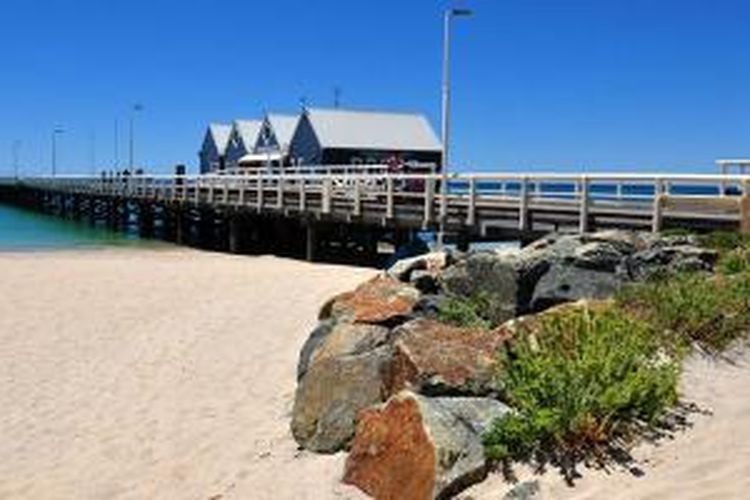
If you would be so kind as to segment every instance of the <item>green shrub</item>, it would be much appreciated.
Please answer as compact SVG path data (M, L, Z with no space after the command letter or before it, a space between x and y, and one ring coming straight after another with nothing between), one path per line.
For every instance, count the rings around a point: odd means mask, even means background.
M750 249L742 248L736 248L723 254L718 263L718 270L725 275L731 275L743 273L750 271Z
M543 463L549 460L564 467L586 456L598 456L621 440L629 437L635 429L654 422L677 398L678 364L660 350L659 339L647 324L630 318L618 310L599 311L573 310L543 318L533 334L521 332L509 354L501 354L499 377L507 392L507 400L516 412L495 421L484 437L485 452L493 460L515 459L520 460L536 459Z
M721 252L725 252L740 248L750 248L750 236L742 234L738 232L728 231L717 231L701 235L698 238L701 245Z
M487 318L487 313L490 309L490 300L486 294L480 293L470 297L449 297L440 305L438 317L440 321L456 326L488 329L493 326L492 322Z
M744 273L731 276L712 276L699 273L677 274L669 279L632 285L621 291L616 298L616 304L625 311L649 323L665 345L674 352L685 351L694 344L708 352L719 353L736 339L745 334L750 324L750 274Z

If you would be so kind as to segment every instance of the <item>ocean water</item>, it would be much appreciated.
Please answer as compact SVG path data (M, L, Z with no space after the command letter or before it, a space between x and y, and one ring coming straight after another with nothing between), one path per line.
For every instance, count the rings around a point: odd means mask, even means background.
M122 247L154 245L155 243L139 239L137 235L115 232L99 227L94 227L84 222L75 222L6 205L0 204L0 251L26 251L107 247Z

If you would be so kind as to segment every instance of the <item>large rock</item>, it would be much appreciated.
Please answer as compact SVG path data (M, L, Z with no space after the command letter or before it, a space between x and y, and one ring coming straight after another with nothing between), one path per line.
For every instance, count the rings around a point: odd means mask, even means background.
M324 306L320 315L320 319L334 318L352 322L369 323L387 323L409 315L420 298L420 293L417 289L394 278L386 275L379 275L374 278L362 284L353 291L338 296Z
M425 271L436 274L446 268L452 260L451 256L447 252L439 251L416 256L398 261L387 270L387 275L403 282L409 282L414 271Z
M356 486L378 500L449 498L469 486L484 479L487 473L487 462L480 437L495 418L503 417L510 409L495 400L483 398L427 398L405 390L387 401L384 405L361 412L351 452L347 460L343 482Z
M326 359L337 356L361 354L382 345L387 342L390 330L382 326L363 323L338 322L330 318L320 322L308 338L301 350L298 363L297 375L298 381L305 375L310 364Z
M634 233L619 231L606 231L606 232L578 235L551 235L536 242L522 249L519 254L520 260L526 263L544 261L550 266L559 265L571 266L606 272L614 272L621 261L628 256L632 254L643 244Z
M560 264L555 264L540 279L535 287L529 310L537 312L562 303L577 301L581 299L590 299L599 300L608 298L614 295L622 285L622 280L613 272L603 271Z
M499 351L503 348L509 337L506 333L472 328L465 328L450 326L430 319L417 319L401 326L393 334L393 360L389 369L389 381L390 391L394 393L406 388L421 393L433 396L442 395L486 395L497 392L495 381L496 359Z
M640 248L648 243L636 233L621 231L606 231L604 232L581 235L551 235L536 242L521 250L517 256L519 273L524 277L520 282L522 288L519 294L519 313L537 312L560 303L585 299L602 299L610 296L618 290L624 278L618 271L624 261Z
M686 271L712 271L719 257L718 252L688 243L680 239L665 239L657 242L651 246L634 254L622 263L622 266L618 270L619 274L629 280L639 281L648 279L654 276Z
M291 430L295 439L300 446L313 451L324 453L332 453L346 448L354 434L357 412L374 404L382 402L387 396L386 384L384 378L386 368L391 358L391 347L384 345L360 354L329 357L310 364L297 386L292 416Z
M485 297L491 306L487 312L487 318L493 322L499 324L515 316L517 312L518 300L518 274L516 270L515 261L491 252L478 252L469 254L462 260L447 269L441 274L440 279L443 290L450 295L469 298L476 297Z

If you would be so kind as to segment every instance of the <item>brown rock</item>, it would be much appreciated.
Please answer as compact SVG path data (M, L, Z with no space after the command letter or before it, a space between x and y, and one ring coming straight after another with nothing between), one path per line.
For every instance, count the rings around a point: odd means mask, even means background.
M420 297L420 292L412 286L402 283L396 279L385 275L379 275L357 287L354 291L338 296L330 306L330 316L337 318L344 317L353 322L366 323L381 323L410 314Z
M356 486L378 500L447 498L485 477L488 471L480 436L493 420L509 412L507 407L494 400L483 398L427 398L405 391L393 397L384 405L361 412L351 452L347 460L343 482Z
M495 391L494 378L495 363L498 352L505 344L509 338L509 334L506 330L496 331L486 331L479 329L450 326L430 319L418 319L409 322L398 328L394 334L394 357L389 370L388 381L391 394L405 388L431 395L486 395Z

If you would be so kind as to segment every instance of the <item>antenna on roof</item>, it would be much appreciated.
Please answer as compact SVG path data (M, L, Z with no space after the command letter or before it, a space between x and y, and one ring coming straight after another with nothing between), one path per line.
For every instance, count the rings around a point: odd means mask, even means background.
M342 92L340 87L338 86L334 86L333 90L334 96L334 108L339 108L340 106L340 100Z
M307 97L305 96L301 96L299 102L300 102L300 106L303 112L306 111L308 102L307 101Z

